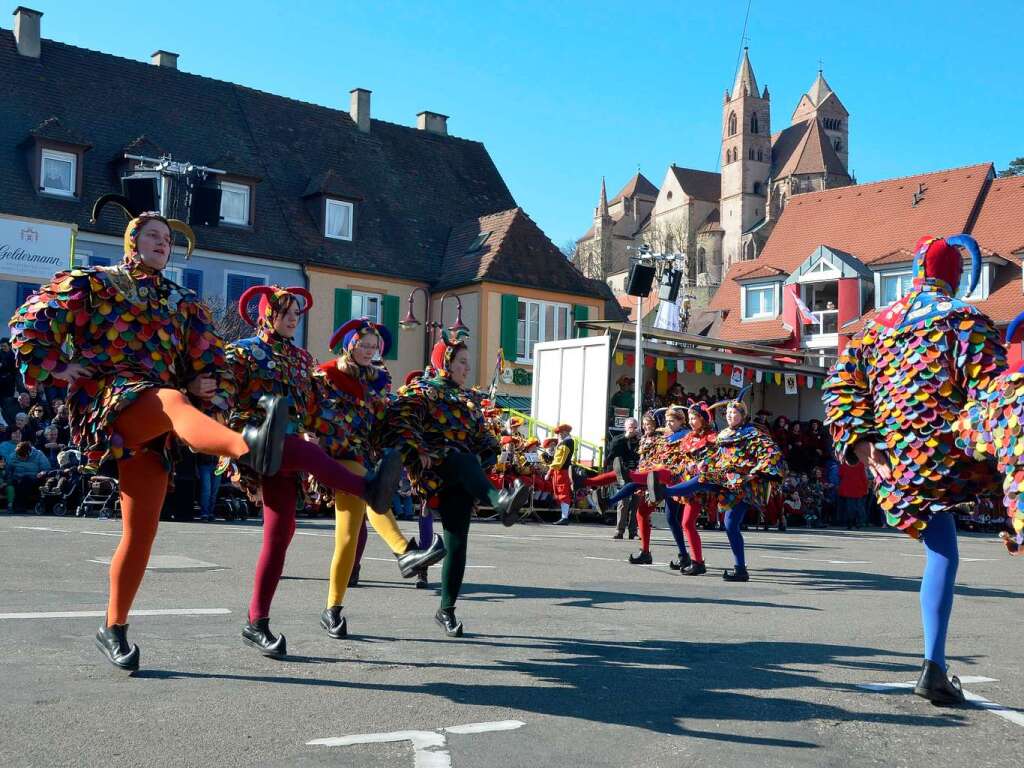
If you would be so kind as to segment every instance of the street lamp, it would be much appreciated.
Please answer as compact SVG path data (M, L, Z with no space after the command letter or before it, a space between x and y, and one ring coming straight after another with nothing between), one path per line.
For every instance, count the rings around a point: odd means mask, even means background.
M445 299L452 298L456 301L456 321L447 329L452 333L469 332L469 327L464 324L462 317L462 306L460 297L456 294L443 294L439 300L440 306L439 318L435 321L431 319L431 296L424 287L415 287L410 293L407 300L407 315L398 323L403 330L411 330L423 324L425 335L426 347L424 357L424 367L428 364L431 351L437 339L437 334L443 327L443 316ZM417 292L422 292L425 300L425 314L428 320L424 323L420 322L414 312L414 298Z

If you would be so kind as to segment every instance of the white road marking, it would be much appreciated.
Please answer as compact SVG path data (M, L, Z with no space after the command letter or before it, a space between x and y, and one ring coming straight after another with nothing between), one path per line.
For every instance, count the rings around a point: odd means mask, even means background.
M395 563L397 561L393 558L382 558L365 556L361 559L371 561ZM498 566L490 565L466 565L466 569L496 569Z
M85 535L94 535L120 537L122 533L118 532L88 531L74 531L38 526L16 526L21 530L28 530L65 533L77 533Z
M764 559L776 559L807 562L815 562L833 564L870 564L871 561L855 561L828 559L822 559L804 558L788 556L768 555L759 555Z
M999 558L979 558L961 557L958 561L962 563L967 562L983 562L981 561L990 562L997 561ZM899 553L900 555L905 557L926 558L927 554L915 553Z
M451 754L447 747L447 739L442 731L454 734L475 734L500 731L514 730L526 725L521 721L494 721L468 724L443 728L434 731L410 730L385 733L360 734L348 736L317 739L307 742L308 746L326 746L330 747L408 741L413 745L414 768L452 768Z
M968 702L1010 722L1024 727L1024 713L1018 710L1008 708L964 689L963 693ZM857 684L858 688L874 692L882 692L894 690L912 690L917 682L915 681L896 683L873 683ZM959 679L962 684L968 684L998 682L996 679L980 676L964 676Z
M101 610L97 611L32 612L14 613L0 613L0 619L39 619L105 617L106 611ZM184 608L182 609L154 609L134 610L130 611L129 616L162 616L169 615L178 616L223 615L232 613L228 608Z

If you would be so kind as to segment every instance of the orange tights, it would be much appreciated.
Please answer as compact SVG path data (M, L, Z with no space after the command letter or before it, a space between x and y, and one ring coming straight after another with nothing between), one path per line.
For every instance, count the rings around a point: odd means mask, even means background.
M107 612L107 625L125 624L132 604L142 581L155 537L168 483L168 474L159 453L141 447L168 432L173 432L197 452L238 458L247 452L248 448L241 436L197 410L180 391L168 389L152 389L147 391L119 416L114 425L114 431L120 434L127 449L138 449L132 457L118 461L122 518L122 536L111 562L110 573L110 594Z

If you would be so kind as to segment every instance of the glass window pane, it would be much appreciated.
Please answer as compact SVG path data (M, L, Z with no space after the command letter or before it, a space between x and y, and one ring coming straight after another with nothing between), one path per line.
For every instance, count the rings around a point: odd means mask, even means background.
M555 339L555 309L554 305L548 304L544 306L544 326L543 341L549 341Z
M375 322L380 322L380 299L376 296L368 296L364 299L365 315Z
M346 239L350 239L351 235L351 222L350 215L351 209L349 204L337 201L332 201L327 201L326 216L326 234L331 237Z
M516 355L518 359L522 359L526 357L526 348L527 344L526 335L526 323L524 319L520 319L517 323L517 346ZM520 303L520 307L522 308L524 304Z
M242 185L223 184L221 191L221 202L220 215L222 220L231 223L248 224L249 204L248 188Z
M759 300L757 292L751 288L747 288L745 294L744 313L744 317L750 318L758 314L759 306Z
M72 192L73 161L51 157L43 157L43 187L48 190L54 190Z
M765 314L774 315L776 311L775 307L776 291L773 285L762 289L762 312Z

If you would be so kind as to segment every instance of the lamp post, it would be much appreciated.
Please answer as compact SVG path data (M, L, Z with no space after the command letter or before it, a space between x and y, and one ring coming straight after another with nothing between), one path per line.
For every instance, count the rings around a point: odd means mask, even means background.
M462 307L461 300L457 294L443 294L439 300L440 306L439 318L435 321L431 319L431 309L432 301L429 293L424 287L415 287L410 293L407 300L407 315L398 323L403 330L411 330L421 325L424 326L425 339L424 368L428 365L431 351L437 339L437 333L444 328L443 323L444 302L450 298L456 300L457 312L456 321L447 329L454 334L461 331L468 332L469 328L464 323L462 319ZM418 292L422 292L424 297L426 322L422 323L416 316L414 312L414 297Z

